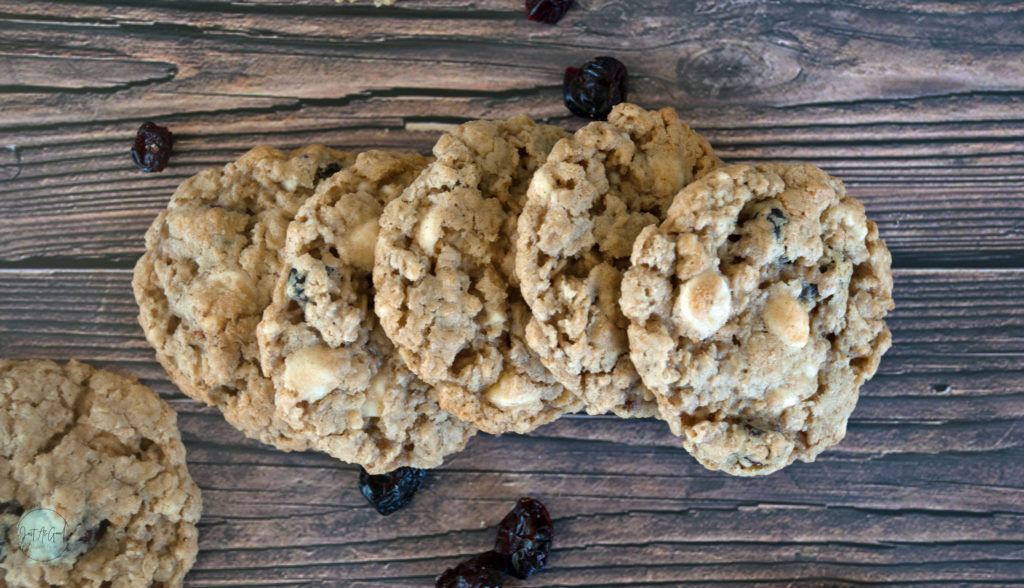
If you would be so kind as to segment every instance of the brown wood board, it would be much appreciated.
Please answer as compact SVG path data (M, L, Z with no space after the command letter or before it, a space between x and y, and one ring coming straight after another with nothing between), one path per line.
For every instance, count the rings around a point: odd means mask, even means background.
M556 27L527 22L518 0L400 0L391 8L329 0L0 1L0 358L78 359L137 376L177 409L191 469L205 496L199 558L187 586L423 586L448 566L491 547L494 527L519 495L542 497L555 519L557 536L550 569L514 586L943 586L1024 584L1024 220L1024 2L821 2L581 0ZM212 410L187 399L168 382L138 326L129 280L146 229L180 181L206 167L223 165L259 142L287 149L315 141L346 149L389 148L427 152L444 128L467 120L523 113L571 129L581 126L560 104L562 70L599 54L616 55L631 68L631 99L649 107L674 106L730 163L784 159L814 162L844 180L850 193L863 201L894 255L896 309L888 319L895 343L859 400L845 440L810 464L798 463L766 478L736 479L698 466L660 421L572 415L529 435L479 436L434 474L410 507L384 519L355 491L356 468L318 453L283 453L244 438ZM160 175L137 172L126 155L137 125L148 118L170 126L178 139L172 165Z

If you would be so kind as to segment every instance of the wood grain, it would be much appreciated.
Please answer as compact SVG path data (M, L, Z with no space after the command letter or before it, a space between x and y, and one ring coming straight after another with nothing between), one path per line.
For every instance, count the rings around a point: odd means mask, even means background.
M810 5L800 3L595 1L574 11L556 28L523 21L517 5L492 0L485 2L408 2L382 9L328 2L0 2L0 86L4 114L0 125L0 183L0 261L11 267L127 267L140 252L140 235L180 181L205 166L223 164L260 141L287 148L314 141L352 149L387 147L427 152L439 133L432 125L524 112L571 128L580 124L568 118L559 98L562 69L600 52L614 52L631 67L632 97L647 106L673 105L730 161L811 160L845 180L879 224L899 267L1024 266L1024 202L1019 187L1024 180L1024 32L1024 4L1003 2ZM135 172L125 153L137 124L149 117L171 125L179 140L171 169L156 179Z
M983 581L1009 584L1021 578L1024 558L1024 428L1024 308L1017 302L1024 280L1022 270L951 271L902 270L895 273L896 308L889 320L895 340L875 379L866 385L844 441L811 464L796 464L770 477L746 480L704 470L692 460L660 421L574 415L527 435L479 436L432 477L411 508L384 519L373 513L355 489L356 469L319 453L286 454L243 438L213 410L183 398L166 380L139 331L128 271L0 270L0 357L74 357L139 377L166 397L179 412L191 470L205 497L200 559L189 578L194 586L245 585L424 585L447 566L488 547L496 523L519 495L536 494L548 504L559 532L551 569L523 585L554 586L668 585L699 579L713 585L754 583L812 585L818 578L831 578L829 586L898 581L917 585Z
M177 409L192 473L205 495L199 558L188 586L425 586L447 567L491 547L495 525L520 495L538 495L556 518L556 538L550 569L512 586L759 586L798 587L1024 585L1024 205L1024 1L580 0L557 27L525 22L521 0L400 0L391 8L329 0L0 0L0 358L76 358L141 378ZM443 129L470 119L506 117L521 112L571 130L583 123L568 116L559 97L564 68L601 54L615 55L630 67L630 99L648 107L672 106L729 161L809 160L841 178L877 223L894 256L896 309L889 318L895 343L862 393L843 442L810 464L798 463L766 478L738 479L700 468L660 421L570 415L529 435L479 436L436 472L411 506L387 518L375 515L355 489L356 469L319 453L284 453L246 439L212 410L185 398L167 379L139 330L129 282L145 230L181 181L205 167L222 165L260 142L288 149L315 141L346 149L387 148L428 152ZM178 141L170 167L161 174L137 173L126 154L137 126L149 118L171 127Z

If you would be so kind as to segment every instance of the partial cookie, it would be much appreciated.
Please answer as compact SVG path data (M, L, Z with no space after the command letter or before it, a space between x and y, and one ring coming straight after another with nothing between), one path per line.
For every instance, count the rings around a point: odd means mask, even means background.
M343 460L361 465L373 475L403 467L432 468L440 466L445 456L461 450L477 429L440 409L436 390L412 375L384 333L373 312L372 268L380 214L385 204L399 195L431 160L420 155L370 151L359 154L353 165L320 184L315 194L299 210L288 229L281 275L257 331L262 367L275 383L274 404L277 415L312 447Z
M179 586L197 558L197 525L202 509L200 491L190 477L174 411L153 392L132 379L72 361L64 367L48 361L0 361L0 586Z
M629 359L626 321L618 307L620 278L628 266L632 242L644 226L659 222L676 192L720 163L705 140L680 121L674 110L646 111L630 103L615 106L606 122L593 122L557 144L530 184L526 204L519 218L516 267L523 295L534 315L526 330L527 341L558 381L584 398L591 415L612 411L623 417L643 417L656 415L656 406Z
M174 383L188 396L219 408L232 425L248 436L287 450L307 449L307 441L291 431L273 415L273 383L261 373L255 332L281 269L279 251L283 249L288 222L319 183L352 163L354 155L314 145L287 154L266 146L257 147L224 168L205 170L182 183L146 234L146 252L136 265L132 287L140 310L139 321L160 362Z
M376 288L375 309L384 328L412 370L424 380L439 388L441 407L491 433L526 432L580 407L580 402L554 380L522 338L529 311L519 293L513 269L516 222L531 175L542 164L551 148L566 133L557 127L536 124L522 115L506 121L478 121L465 124L442 137L433 149L436 159L399 198L388 204L382 216L373 277Z
M658 401L661 414L690 453L707 467L742 476L772 473L797 459L808 461L842 439L861 384L872 376L892 340L883 318L893 307L890 254L858 201L846 195L843 183L811 165L766 164L757 167L731 166L717 170L680 191L662 224L644 229L633 246L632 266L623 279L621 305L630 322L629 333L633 362Z

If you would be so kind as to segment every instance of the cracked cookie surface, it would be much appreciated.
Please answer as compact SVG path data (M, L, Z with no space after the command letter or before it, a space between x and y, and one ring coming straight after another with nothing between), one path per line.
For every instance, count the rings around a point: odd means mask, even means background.
M146 252L134 267L133 290L140 310L139 321L162 366L182 392L199 401L218 407L230 424L248 436L285 450L305 450L309 445L263 407L273 404L273 383L261 374L255 330L270 299L281 267L279 252L284 247L286 230L296 211L320 182L350 165L355 156L314 144L287 154L266 146L256 147L225 167L205 170L181 183L164 212L159 214L146 234Z
M740 476L772 473L797 459L808 461L842 439L861 385L875 373L882 354L891 346L891 337L883 318L892 307L891 257L860 202L846 195L843 183L808 163L722 167L680 191L662 223L643 230L632 247L632 265L622 281L622 310L630 320L629 337L633 362L658 401L661 414L689 452L705 466Z
M381 219L374 270L375 308L384 328L413 372L439 389L441 407L491 433L527 432L581 406L581 402L554 380L522 337L530 312L521 297L514 273L514 243L517 220L531 175L543 163L553 144L567 134L557 127L536 124L523 115L504 121L473 121L443 135L433 149L435 160L400 197L387 204Z
M606 122L593 122L558 144L532 179L518 226L516 269L524 296L534 315L526 329L527 341L559 381L586 401L588 413L601 414L611 411L623 417L643 417L656 415L656 405L628 357L627 321L618 307L621 274L628 266L633 240L643 227L660 221L672 198L684 186L720 164L707 141L680 121L674 110L647 111L633 104L615 105Z
M134 379L72 361L63 366L47 361L0 361L0 586L38 586L42 585L99 586L181 585L197 554L197 527L202 507L200 493L187 470L175 412L153 392ZM38 508L57 513L51 519L64 529L63 540L57 539L44 559L23 550L18 533L19 519Z
M382 330L374 314L372 273L379 216L384 206L412 182L431 159L415 154L369 151L360 154L351 166L324 181L298 212L288 228L281 274L257 332L263 371L271 376L275 386L274 405L266 406L316 449L348 462L361 464L370 474L382 474L401 467L432 468L441 465L444 457L461 450L477 429L439 408L436 390L410 372Z

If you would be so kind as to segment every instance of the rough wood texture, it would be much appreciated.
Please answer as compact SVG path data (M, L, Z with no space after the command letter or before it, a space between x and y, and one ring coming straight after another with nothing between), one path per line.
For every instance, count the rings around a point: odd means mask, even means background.
M401 0L391 8L324 0L125 0L0 1L0 358L75 358L139 376L178 409L192 471L206 499L199 560L188 579L192 586L424 586L446 567L490 547L494 526L520 494L542 497L557 521L552 568L516 586L859 586L885 583L936 586L1024 584L1024 239L1024 2L669 0L583 0L554 28L524 21L521 0ZM410 508L383 519L355 491L356 469L320 454L285 454L244 439L211 410L185 399L165 378L136 323L129 276L146 228L181 180L206 166L221 165L258 142L285 148L316 141L347 149L386 147L427 151L447 124L521 112L574 129L560 101L561 71L598 54L616 55L631 68L631 99L649 107L673 106L730 161L812 160L845 180L851 193L863 200L894 254L897 310L890 316L895 345L865 389L844 441L812 464L796 464L770 477L746 480L707 471L695 463L659 421L570 416L527 436L478 436L431 479ZM178 140L170 169L160 174L137 173L125 155L135 130L147 118L172 126Z
M246 440L215 413L184 398L165 379L137 326L128 270L0 270L0 357L74 357L139 377L166 397L179 412L191 469L206 498L200 559L189 579L197 585L386 582L422 586L441 569L487 546L496 523L520 494L538 494L555 514L558 537L552 568L528 585L647 585L701 578L709 581L778 583L825 578L852 583L1010 581L1021 578L1024 556L1024 464L1020 429L1024 411L1024 310L1018 302L1024 279L1022 270L897 270L897 308L891 319L895 342L878 375L865 387L845 441L812 464L796 464L770 477L746 480L706 471L689 458L660 421L572 416L525 436L477 437L432 478L412 507L385 519L377 516L354 490L356 469L319 454L285 454Z

